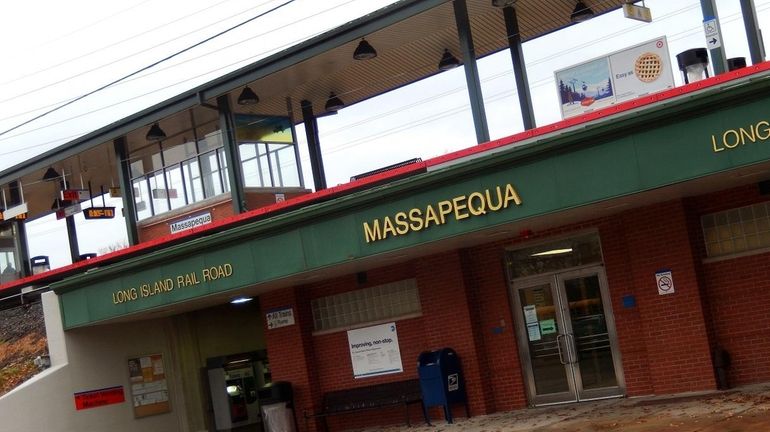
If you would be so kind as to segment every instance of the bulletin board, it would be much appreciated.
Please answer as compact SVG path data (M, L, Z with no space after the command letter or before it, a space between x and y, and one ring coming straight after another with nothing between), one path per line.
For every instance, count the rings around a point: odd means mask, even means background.
M135 418L140 418L158 414L167 413L171 411L168 388L162 354L153 354L129 358L127 362L130 382L131 396Z

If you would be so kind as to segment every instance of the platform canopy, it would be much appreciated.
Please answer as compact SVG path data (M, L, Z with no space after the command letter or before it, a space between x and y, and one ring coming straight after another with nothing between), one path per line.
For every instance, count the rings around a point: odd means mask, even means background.
M296 45L81 137L1 172L0 185L8 194L8 184L18 181L22 184L23 196L29 207L29 220L51 213L51 204L58 191L57 187L41 180L50 167L60 174L65 171L74 187L90 182L95 189L119 184L112 140L125 136L130 150L146 144L145 135L153 122L162 121L163 129L171 136L193 117L198 124L215 124L218 114L214 107L219 96L229 95L233 111L286 116L290 105L298 122L301 100L311 101L317 114L322 114L330 93L334 92L348 106L439 73L438 64L446 48L462 62L453 2L449 0L403 0ZM531 40L573 24L571 16L578 2L574 0L516 0L511 2L516 11L522 41ZM502 9L491 0L466 0L476 58L482 57L507 48L508 42ZM620 8L624 0L583 0L583 4L597 15ZM363 61L354 59L353 54L363 37L378 51L376 58ZM258 94L260 101L257 105L239 106L234 102L247 84Z

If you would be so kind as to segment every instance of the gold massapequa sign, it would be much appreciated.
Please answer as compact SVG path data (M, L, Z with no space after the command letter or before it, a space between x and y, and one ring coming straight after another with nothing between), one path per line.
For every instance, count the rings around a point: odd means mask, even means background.
M464 195L460 195L455 197L422 207L397 212L391 216L386 216L362 223L363 232L366 242L370 243L423 230L435 226L443 225L452 220L459 221L470 218L484 215L490 212L497 212L513 206L520 206L522 201L518 193L512 184L506 184Z

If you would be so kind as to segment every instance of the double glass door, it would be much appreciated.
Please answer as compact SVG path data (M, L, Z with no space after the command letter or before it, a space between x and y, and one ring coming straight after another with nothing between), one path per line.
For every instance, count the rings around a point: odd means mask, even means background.
M594 267L512 281L518 341L530 404L535 405L570 402L620 396L624 395L624 385L615 330L608 299L604 273L602 267Z

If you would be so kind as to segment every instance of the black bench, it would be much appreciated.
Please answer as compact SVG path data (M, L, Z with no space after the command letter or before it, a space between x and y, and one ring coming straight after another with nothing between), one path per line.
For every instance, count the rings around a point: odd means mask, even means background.
M329 392L323 394L322 410L314 413L308 412L304 413L306 424L310 418L321 418L324 430L328 430L325 418L332 415L350 413L386 407L403 405L405 409L406 424L410 426L409 405L423 402L419 379L412 379L404 381L386 383Z

